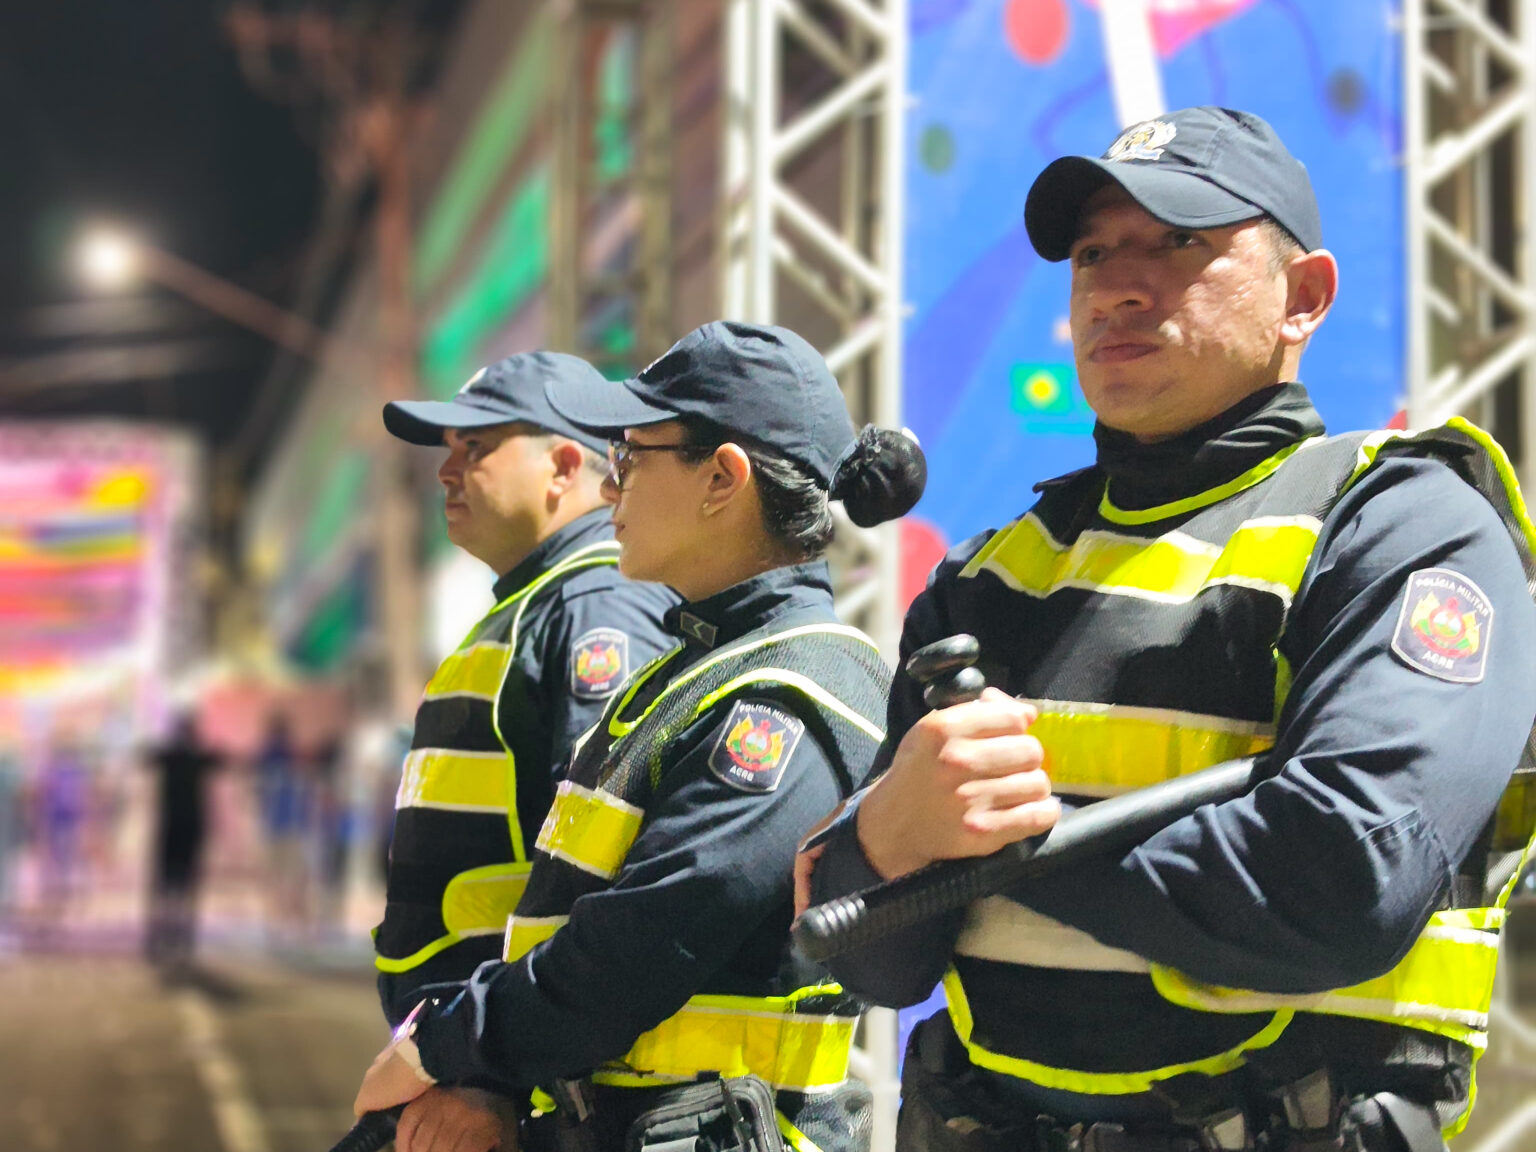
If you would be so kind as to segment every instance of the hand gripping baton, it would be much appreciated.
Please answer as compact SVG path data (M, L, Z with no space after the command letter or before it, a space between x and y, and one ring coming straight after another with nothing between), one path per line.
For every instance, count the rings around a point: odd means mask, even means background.
M807 909L793 927L799 949L810 959L822 961L967 904L1087 857L1125 850L1205 804L1219 803L1246 793L1252 785L1254 761L1250 756L1100 801L1066 815L1048 834L1014 843L989 856L937 862L915 872ZM958 634L915 651L906 664L908 673L926 685L923 696L931 708L943 708L978 698L986 683L974 664L980 649L974 637Z

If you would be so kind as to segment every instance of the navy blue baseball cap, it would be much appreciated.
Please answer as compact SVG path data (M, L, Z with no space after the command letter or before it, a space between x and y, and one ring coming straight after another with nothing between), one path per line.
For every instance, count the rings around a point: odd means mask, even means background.
M824 488L829 487L837 461L854 442L854 431L839 384L821 355L799 335L782 327L716 320L683 336L669 351L635 377L618 383L601 379L551 379L545 386L550 404L574 424L610 438L622 435L622 430L687 417L701 418L774 450L799 465Z
M1110 182L1118 183L1147 213L1170 225L1195 229L1227 226L1262 215L1273 217L1307 252L1323 245L1318 207L1306 169L1286 148L1270 125L1255 114L1203 105L1180 110L1126 128L1100 157L1073 156L1056 159L1040 173L1027 195L1025 225L1034 249L1047 261L1065 260L1077 235L1081 210L1088 197Z
M601 374L583 359L566 353L538 351L513 355L479 370L450 401L397 401L386 404L382 415L388 432L412 444L431 446L442 445L444 430L484 427L514 422L526 422L574 440L597 452L606 453L606 440L562 417L546 399L546 384L559 383L582 387L607 384Z

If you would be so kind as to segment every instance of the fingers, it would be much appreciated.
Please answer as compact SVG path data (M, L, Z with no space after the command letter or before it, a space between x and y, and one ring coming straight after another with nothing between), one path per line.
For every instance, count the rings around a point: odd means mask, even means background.
M992 851L1019 840L1042 833L1054 827L1061 815L1060 801L1051 795L1043 799L1002 807L972 808L967 811L964 818L965 829L993 844L986 851Z
M824 844L797 853L794 865L794 917L798 918L811 905L811 882L816 862L825 850Z

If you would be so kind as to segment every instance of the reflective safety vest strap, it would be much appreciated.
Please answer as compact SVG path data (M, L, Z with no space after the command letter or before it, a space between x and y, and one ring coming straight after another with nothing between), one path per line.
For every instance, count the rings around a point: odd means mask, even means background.
M708 1072L724 1076L755 1075L776 1089L805 1092L834 1087L846 1080L856 1017L796 1011L798 1005L805 997L841 994L839 985L823 985L802 989L788 997L694 996L678 1013L639 1037L624 1058L595 1072L594 1082L621 1087L647 1087L692 1080Z
M589 789L566 779L559 784L554 802L541 828L536 847L550 857L564 861L590 874L610 880L618 875L628 851L639 832L644 814L642 809L600 789Z
M1368 1019L1417 1028L1457 1040L1479 1050L1486 1046L1486 1032L1503 910L1498 908L1448 910L1435 914L1402 961L1381 976L1350 986L1312 994L1264 993L1204 984L1163 965L1152 965L1152 982L1164 998L1183 1007L1214 1012L1245 1013L1285 1007L1298 1010Z
M448 932L408 956L396 959L376 955L375 966L381 971L396 973L408 971L465 939L496 934L503 931L526 886L531 864L523 862L484 866L459 873L445 887L441 908L442 919Z
M1053 784L1058 792L1081 795L1106 796L1137 789L1265 750L1273 744L1273 725L1169 710L1046 700L1029 700L1040 712L1030 729L1046 749Z
M568 916L526 917L513 915L507 920L503 946L503 962L511 962L517 960L537 945L550 938L568 922Z
M1124 1095L1149 1091L1158 1082L1187 1073L1217 1076L1244 1065L1246 1052L1272 1045L1286 1029L1294 1015L1289 1008L1278 1009L1264 1027L1235 1047L1209 1057L1154 1069L1114 1072L1096 1072L1056 1067L987 1050L973 1039L974 1021L960 975L952 966L943 979L950 1019L973 1064L1049 1088L1090 1095Z

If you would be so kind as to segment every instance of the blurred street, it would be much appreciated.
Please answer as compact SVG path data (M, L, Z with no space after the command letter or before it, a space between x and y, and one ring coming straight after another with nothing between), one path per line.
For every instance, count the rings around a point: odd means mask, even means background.
M328 1148L351 1124L350 1104L362 1070L388 1037L366 969L330 970L222 956L193 970L186 980L167 985L136 958L95 954L12 956L0 963L10 1002L0 1021L0 1069L11 1088L11 1129L3 1145L11 1152L177 1149L235 1152L300 1152Z

